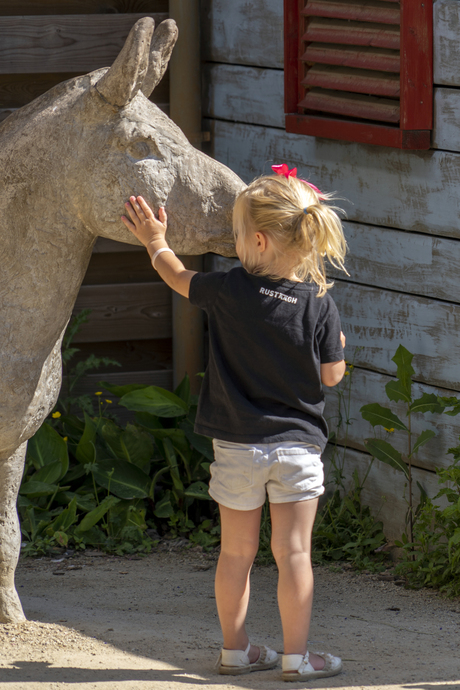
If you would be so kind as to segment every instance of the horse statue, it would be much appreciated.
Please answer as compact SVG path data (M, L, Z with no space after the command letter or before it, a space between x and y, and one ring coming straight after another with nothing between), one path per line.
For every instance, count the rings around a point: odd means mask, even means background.
M230 170L192 147L178 127L148 97L164 74L178 34L174 20L165 20L154 33L154 21L146 16L135 24L113 66L61 83L8 117L0 127L0 246L1 250L0 303L0 526L0 622L19 622L25 619L13 580L22 541L15 502L23 473L27 442L55 405L61 384L61 341L89 261L97 235L133 245L139 243L119 220L130 194L141 195L155 208L168 207L168 241L179 254L199 254L211 251L225 255L234 254L231 215L234 199L245 184Z

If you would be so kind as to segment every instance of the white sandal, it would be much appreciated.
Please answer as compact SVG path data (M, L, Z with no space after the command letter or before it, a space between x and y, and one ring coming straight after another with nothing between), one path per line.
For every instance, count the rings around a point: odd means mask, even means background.
M279 657L275 651L265 646L259 646L260 652L258 660L250 664L248 654L251 646L250 642L246 650L229 650L222 648L217 664L219 674L230 675L238 675L272 668L277 664Z
M282 679L285 681L297 682L303 680L328 677L338 675L342 670L342 660L327 653L314 652L325 660L324 668L316 671L309 661L309 652L307 651L305 655L297 654L282 655Z

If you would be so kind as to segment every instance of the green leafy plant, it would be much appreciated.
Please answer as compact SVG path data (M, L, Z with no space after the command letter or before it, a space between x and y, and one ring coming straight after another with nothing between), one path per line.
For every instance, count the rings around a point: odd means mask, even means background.
M148 550L152 543L145 535L148 521L156 527L166 523L173 536L197 532L195 540L208 546L216 540L211 519L208 525L196 503L210 502L206 484L212 452L211 441L193 433L193 418L196 411L196 401L191 395L187 376L174 393L155 386L104 386L112 394L120 396L120 405L136 412L135 421L123 427L105 416L101 408L98 416L92 417L84 411L83 418L71 414L55 417L52 424L45 422L29 443L24 478L20 489L19 508L26 553L43 553L53 546L66 546L71 542L77 549L90 545L119 553Z
M443 412L443 406L436 395L424 393L420 398L414 399L412 393L412 377L415 372L411 363L414 356L404 347L400 344L392 360L397 365L397 378L387 383L385 389L389 401L406 403L406 421L404 422L389 408L376 403L364 405L361 409L362 417L374 427L381 427L387 432L387 438L367 438L364 443L367 450L375 458L404 473L408 483L408 503L407 522L409 526L409 540L413 542L413 530L415 513L413 503L413 488L412 465L417 453L421 447L436 435L434 431L427 429L423 431L415 438L412 429L413 415L417 413L436 412ZM400 453L388 439L396 430L402 432L405 436L405 453Z
M98 357L92 354L72 367L70 362L80 350L72 345L73 340L83 324L87 323L91 310L86 308L71 318L65 333L62 344L61 352L63 367L63 383L57 407L63 414L70 414L74 408L85 411L89 414L94 414L94 399L88 394L74 396L75 388L80 380L91 371L97 370L102 366L121 366L120 362L108 357Z
M69 388L59 400L55 410L29 442L24 473L18 499L24 554L36 555L70 545L79 550L89 545L118 553L150 550L153 541L145 533L148 526L170 534L192 536L196 543L208 548L218 542L218 532L207 490L210 462L213 458L211 440L194 434L193 427L198 399L190 394L189 378L185 378L174 393L155 386L139 385L117 386L101 384L110 394L120 398L119 404L133 412L133 421L121 427L110 412L112 402L99 391L94 396L70 396L77 381L89 371L100 366L115 363L110 359L90 356L68 372ZM86 311L71 322L64 340L63 357L67 365L78 349L71 347L71 340L88 315Z
M353 474L353 484L348 489L345 474L346 456L349 432L353 419L351 415L351 401L353 374L355 367L354 362L358 349L354 353L352 362L347 362L347 367L343 381L335 389L338 405L335 427L329 438L331 470L326 482L326 490L332 483L333 489L332 494L318 512L313 531L313 559L316 563L346 561L358 569L382 570L385 555L375 551L386 542L382 524L371 512L370 508L362 504L362 492L372 466L372 460L363 478L360 480L356 469Z
M383 562L386 557L385 553L376 551L386 542L382 522L376 520L368 506L362 506L361 494L367 475L360 481L356 469L353 474L353 487L344 493L338 487L318 515L314 528L312 557L314 562L325 562L349 561L356 569L379 570L384 569Z
M397 567L397 571L406 577L409 585L414 588L427 587L435 588L449 596L460 596L460 445L448 450L454 457L454 461L447 469L436 469L440 485L443 485L433 500L427 498L420 509L414 528L413 542L404 537L397 545L403 548L405 557ZM435 502L444 500L443 508ZM454 404L458 408L458 400Z
M351 400L353 376L355 368L355 360L358 353L362 348L356 348L351 362L347 361L345 374L341 382L335 387L334 392L337 398L337 413L336 417L327 420L329 425L333 424L334 428L329 434L328 442L328 446L331 451L329 458L330 459L331 469L329 474L326 478L326 485L333 483L338 488L343 492L345 491L345 475L344 470L348 445L349 432L353 419L351 416Z
M271 529L270 506L268 499L267 498L262 509L260 529L259 540L259 546L257 556L257 563L261 565L266 565L274 563L274 558L271 549Z

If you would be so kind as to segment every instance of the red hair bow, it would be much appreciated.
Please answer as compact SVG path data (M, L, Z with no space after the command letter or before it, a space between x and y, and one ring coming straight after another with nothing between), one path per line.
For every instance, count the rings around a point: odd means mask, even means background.
M283 175L287 178L292 177L297 178L297 168L289 169L287 164L285 163L279 165L272 165L272 170L279 175ZM320 190L316 186L311 183L307 181L302 179L301 181L306 184L321 197L323 196Z
M287 179L291 176L295 178L297 175L297 168L292 168L294 169L289 170L288 165L284 163L280 165L275 165L271 166L273 171L277 173L279 175L284 175Z

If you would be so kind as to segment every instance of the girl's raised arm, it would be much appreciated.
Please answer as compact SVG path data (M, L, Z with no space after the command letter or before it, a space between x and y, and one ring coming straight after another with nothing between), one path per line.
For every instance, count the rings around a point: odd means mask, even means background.
M167 229L167 215L164 208L160 207L157 219L147 202L140 196L136 197L132 196L125 205L131 220L124 216L120 218L128 228L141 242L146 248L150 256L153 267L170 287L183 296L188 298L191 279L196 272L187 270L168 245L165 236Z

